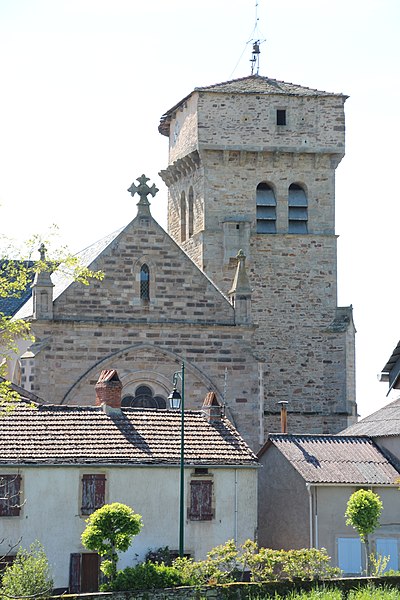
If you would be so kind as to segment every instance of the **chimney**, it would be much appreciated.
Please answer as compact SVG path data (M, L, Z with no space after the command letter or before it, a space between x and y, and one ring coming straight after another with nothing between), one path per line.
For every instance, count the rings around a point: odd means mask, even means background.
M286 434L287 434L287 409L288 401L283 400L277 403L281 406L281 410L280 417L281 419L281 433Z
M222 407L218 401L215 392L208 392L203 402L202 411L206 418L209 423L216 423L221 421L222 417Z
M100 406L103 407L104 411L108 413L114 411L119 411L121 408L121 396L122 384L115 369L110 370L103 370L95 386L96 394L96 406Z

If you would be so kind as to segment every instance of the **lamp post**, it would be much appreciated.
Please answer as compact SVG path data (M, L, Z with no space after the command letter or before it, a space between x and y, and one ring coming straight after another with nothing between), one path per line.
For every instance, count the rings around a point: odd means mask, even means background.
M177 409L181 408L181 429L180 452L180 486L179 509L179 556L184 557L184 396L185 374L185 368L184 363L181 364L181 371L174 372L173 379L173 389L168 398L171 408ZM178 392L177 387L178 378L181 378L181 394Z

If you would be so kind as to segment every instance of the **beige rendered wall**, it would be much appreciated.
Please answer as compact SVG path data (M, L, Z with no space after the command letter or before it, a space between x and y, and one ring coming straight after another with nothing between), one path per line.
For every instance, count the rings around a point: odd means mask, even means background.
M102 473L106 475L106 502L121 502L127 504L143 517L144 527L129 550L120 557L120 569L142 560L148 550L168 545L172 549L178 548L179 498L179 468L117 467L83 467L20 467L19 472L22 477L22 496L23 504L20 517L1 517L2 540L0 552L7 551L9 543L16 543L21 538L20 546L27 547L37 538L43 545L53 569L56 588L68 585L70 553L86 551L80 543L80 537L85 525L85 518L80 513L80 484L83 473ZM212 521L196 522L185 520L185 552L189 552L197 559L202 559L211 548L236 537L239 544L249 538L254 539L257 517L257 469L238 468L209 469L209 477L213 482L215 517ZM186 507L189 500L189 481L194 469L185 469ZM2 474L18 471L2 468Z

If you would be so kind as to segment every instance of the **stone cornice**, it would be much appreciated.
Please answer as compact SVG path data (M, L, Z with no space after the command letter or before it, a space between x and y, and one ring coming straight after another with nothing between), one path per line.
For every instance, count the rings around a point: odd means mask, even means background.
M164 170L160 171L159 175L168 187L182 178L194 172L200 166L200 156L197 149L189 154L176 160Z

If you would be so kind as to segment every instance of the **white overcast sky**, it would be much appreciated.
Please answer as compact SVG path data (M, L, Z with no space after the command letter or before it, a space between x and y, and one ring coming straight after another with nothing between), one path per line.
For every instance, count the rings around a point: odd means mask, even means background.
M143 171L161 190L152 203L153 216L165 227L167 190L157 173L167 165L168 142L157 130L160 116L197 86L208 85L250 74L250 52L256 13L256 0L0 0L0 231L20 240L45 231L55 222L60 228L62 240L75 252L130 221L136 214L136 201L125 191ZM400 338L398 253L400 220L398 172L399 167L400 45L400 0L257 0L258 28L254 36L267 40L261 44L260 75L351 96L346 103L346 156L336 172L336 231L338 235L338 304L353 305L357 336L357 400L362 417L385 405L387 384L377 382L377 376Z

